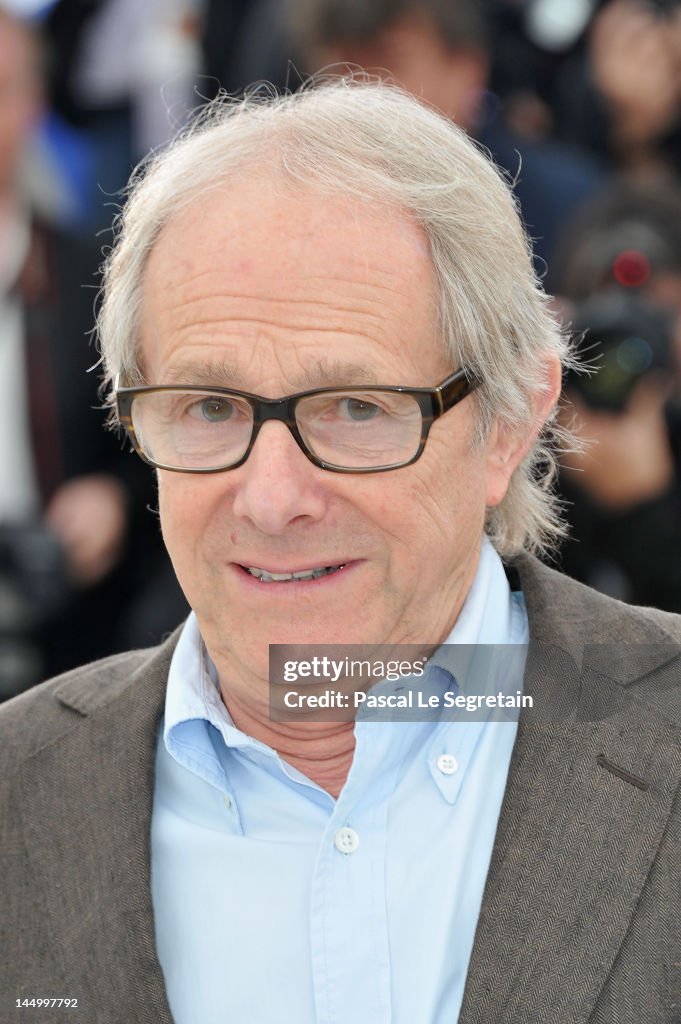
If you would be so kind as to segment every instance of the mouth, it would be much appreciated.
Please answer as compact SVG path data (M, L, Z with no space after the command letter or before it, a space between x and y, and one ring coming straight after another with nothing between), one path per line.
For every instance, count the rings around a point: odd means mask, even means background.
M303 582L318 579L325 576L329 576L339 572L345 568L347 563L289 572L270 572L261 568L249 566L240 566L245 572L262 583L280 583Z

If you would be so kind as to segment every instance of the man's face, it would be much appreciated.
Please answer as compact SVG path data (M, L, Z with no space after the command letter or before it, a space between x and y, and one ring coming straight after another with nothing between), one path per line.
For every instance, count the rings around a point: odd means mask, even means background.
M469 397L434 424L422 459L410 466L380 474L344 475L322 470L306 459L283 422L266 422L247 461L237 469L211 475L159 472L160 515L164 537L179 579L213 658L266 676L268 643L376 643L440 641L452 627L476 569L486 504L499 502L510 470L494 446L472 447L475 401ZM432 387L455 369L444 353L437 328L434 274L423 232L405 216L361 202L288 192L265 182L252 181L205 196L171 219L154 248L145 273L142 324L142 363L148 382L224 386L275 398L316 386L374 383ZM309 581L260 582L245 567L285 573L343 565L337 572Z
M357 65L371 73L394 81L406 90L448 116L468 132L475 132L479 118L480 105L489 75L489 60L483 49L472 45L452 47L442 35L434 19L425 12L407 10L374 37L364 40L339 41L323 47L312 56L315 68L329 67L336 64Z

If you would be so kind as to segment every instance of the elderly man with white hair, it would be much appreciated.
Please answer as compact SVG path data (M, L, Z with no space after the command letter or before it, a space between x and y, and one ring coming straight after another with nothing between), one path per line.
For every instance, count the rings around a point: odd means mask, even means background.
M669 1024L679 1016L679 619L649 609L632 609L590 591L543 566L534 553L552 549L562 528L550 489L558 434L552 425L563 365L571 358L532 271L531 259L509 190L496 170L459 129L395 88L368 82L335 81L283 97L221 103L134 180L105 276L99 329L114 418L157 473L162 534L193 614L179 631L158 649L131 652L59 677L13 702L1 712L6 1020L21 1019L22 1007L41 1006L40 1021ZM283 650L427 651L420 674L407 672L388 693L386 679L360 693L413 694L415 687L435 714L383 715L282 713L270 680L270 653ZM501 692L523 692L521 716L443 710L472 694L447 652L500 652L494 673ZM334 692L346 708L353 694L345 676Z

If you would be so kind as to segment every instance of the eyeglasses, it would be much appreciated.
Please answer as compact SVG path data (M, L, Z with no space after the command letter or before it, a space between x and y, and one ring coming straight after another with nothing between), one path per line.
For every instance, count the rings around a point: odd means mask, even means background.
M322 469L342 473L376 473L412 464L422 455L433 422L469 395L479 384L463 367L434 388L418 388L367 386L341 388L323 387L272 400L246 392L198 386L148 386L116 388L117 415L139 456L157 468L176 472L211 473L237 468L246 461L264 422L277 419L285 424L308 459Z

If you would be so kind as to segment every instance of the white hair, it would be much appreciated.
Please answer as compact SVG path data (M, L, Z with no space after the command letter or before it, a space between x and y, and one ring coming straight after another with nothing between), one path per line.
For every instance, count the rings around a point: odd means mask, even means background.
M570 364L569 346L548 307L548 300L535 274L528 245L509 186L494 165L458 127L396 87L356 77L317 82L292 95L278 96L259 90L241 100L220 97L166 150L138 168L131 182L127 204L118 220L116 240L106 262L98 329L108 389L118 375L128 385L142 380L138 359L138 328L144 267L159 234L173 214L204 193L231 182L238 187L238 172L264 168L286 181L330 195L351 196L400 208L420 222L428 240L438 288L441 334L454 366L464 365L483 382L474 395L479 409L477 441L483 440L496 417L520 433L534 428L533 399L548 388L546 360L551 352ZM510 556L522 550L547 550L564 531L552 485L556 470L555 451L561 436L552 416L528 455L514 473L502 504L488 511L486 530L500 554Z

